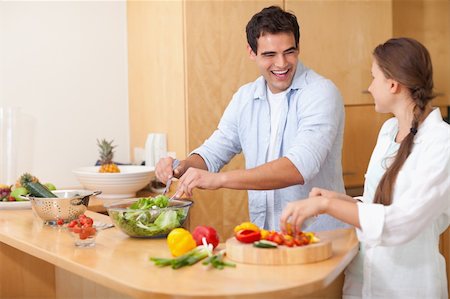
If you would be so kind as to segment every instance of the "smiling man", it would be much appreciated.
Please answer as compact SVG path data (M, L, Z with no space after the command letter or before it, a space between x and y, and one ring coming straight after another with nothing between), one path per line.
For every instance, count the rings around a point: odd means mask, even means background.
M344 192L341 162L344 116L343 103L339 92L333 83L306 67L298 60L300 31L296 16L277 7L271 6L254 15L247 25L246 29L249 55L259 69L262 76L255 81L241 87L234 95L224 113L216 131L198 148L193 151L187 159L182 161L176 169L172 169L172 159L168 157L159 161L156 167L156 175L163 183L173 175L180 179L177 195L184 193L191 197L194 188L209 189L226 188L248 190L250 220L262 228L279 230L278 224L281 212L288 202L298 199L307 198L312 187L321 187ZM312 230L325 230L344 226L344 224L326 215L322 215L307 229ZM223 172L218 171L241 151L245 155L246 169Z

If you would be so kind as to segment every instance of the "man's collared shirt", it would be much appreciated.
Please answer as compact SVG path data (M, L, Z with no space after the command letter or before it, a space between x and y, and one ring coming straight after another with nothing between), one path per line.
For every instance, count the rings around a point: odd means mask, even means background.
M275 156L288 158L303 176L305 183L274 190L274 216L279 220L282 210L288 202L308 197L312 187L324 188L344 193L341 160L344 120L344 109L341 95L333 83L309 69L299 62L292 84L288 89L286 99L282 104ZM266 93L266 80L261 76L255 81L241 87L234 95L224 113L216 131L198 148L190 154L199 154L204 160L210 172L217 172L237 154L243 151L247 170L266 163L271 129L270 109ZM266 223L267 192L259 190L248 190L250 218L252 222L261 227ZM328 215L320 215L308 229L313 230L325 230L346 226ZM279 224L277 220L274 227L264 228L279 230Z

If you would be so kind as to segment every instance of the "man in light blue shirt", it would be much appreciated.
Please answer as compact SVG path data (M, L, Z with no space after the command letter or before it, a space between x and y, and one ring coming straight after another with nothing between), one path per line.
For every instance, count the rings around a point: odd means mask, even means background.
M334 84L306 67L298 61L299 49L299 28L295 15L273 6L264 9L250 19L246 29L247 35L249 56L257 64L262 76L255 81L242 86L235 94L224 113L216 131L199 148L195 149L187 159L182 161L177 168L172 169L172 158L165 158L159 161L156 168L156 176L163 182L173 176L180 178L177 195L184 193L191 197L193 188L211 189L226 188L248 190L249 208L251 221L261 227L278 230L281 211L288 202L307 197L313 186L344 192L341 161L344 119L344 111L341 95ZM344 224L326 215L321 215L307 229L315 231L344 227ZM245 155L246 169L223 172L218 171L241 151Z

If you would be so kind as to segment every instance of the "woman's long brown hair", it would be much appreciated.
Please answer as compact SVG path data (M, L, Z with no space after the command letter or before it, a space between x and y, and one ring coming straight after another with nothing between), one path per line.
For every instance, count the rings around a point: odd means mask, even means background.
M410 133L404 138L396 155L393 162L387 169L380 181L377 188L374 199L374 203L378 203L389 206L392 202L393 191L398 174L412 150L414 138L418 130L420 124L425 117L425 109L430 100L434 98L433 91L433 80L431 59L428 51L422 44L415 40L410 38L392 38L385 43L377 46L373 53L374 58L386 78L395 80L408 89L414 102L413 117Z

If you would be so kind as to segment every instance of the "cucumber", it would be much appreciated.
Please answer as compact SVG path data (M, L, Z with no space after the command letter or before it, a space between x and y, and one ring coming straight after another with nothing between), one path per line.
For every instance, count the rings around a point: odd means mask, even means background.
M265 240L261 240L253 243L253 246L258 248L262 248L269 249L276 248L278 247L277 243Z
M28 182L26 183L25 184L25 188L31 193L29 194L36 197L47 198L56 198L57 196L47 189L45 186L38 182Z

